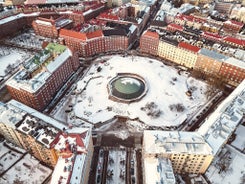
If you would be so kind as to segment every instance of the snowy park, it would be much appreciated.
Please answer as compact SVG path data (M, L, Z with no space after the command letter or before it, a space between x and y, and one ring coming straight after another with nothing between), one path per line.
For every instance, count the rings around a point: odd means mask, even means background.
M208 86L203 82L190 77L188 73L184 71L180 73L177 69L165 65L161 62L153 59L133 56L124 57L117 55L114 56L108 56L95 60L87 72L76 85L72 95L62 104L65 104L63 110L60 109L53 114L55 118L65 114L72 119L81 119L90 123L93 124L104 122L114 118L115 117L126 117L132 120L137 120L151 126L158 126L167 127L180 125L188 116L193 114L208 101L205 93ZM128 103L110 99L108 89L108 85L112 79L121 73L125 73L139 76L144 80L147 90L145 95L138 100ZM123 91L124 92L134 92L135 88L137 89L137 82L131 81L128 79L119 85L118 89L123 89ZM130 90L125 90L123 88L125 84L129 86ZM64 121L68 122L68 118ZM187 94L188 91L192 94ZM67 111L67 106L70 109Z

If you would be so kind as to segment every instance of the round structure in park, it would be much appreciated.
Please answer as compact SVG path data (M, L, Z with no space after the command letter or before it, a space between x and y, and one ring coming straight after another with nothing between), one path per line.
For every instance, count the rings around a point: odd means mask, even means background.
M109 98L113 100L129 103L130 102L137 101L143 97L146 93L146 85L144 79L138 75L134 74L122 73L120 73L109 82L108 86L109 94Z

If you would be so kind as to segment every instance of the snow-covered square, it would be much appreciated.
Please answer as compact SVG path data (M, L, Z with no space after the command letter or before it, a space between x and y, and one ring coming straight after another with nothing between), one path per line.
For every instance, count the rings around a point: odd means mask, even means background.
M196 112L207 100L205 93L207 89L207 85L203 82L190 77L188 73L184 71L181 72L170 66L165 65L161 62L153 59L134 56L123 57L118 55L114 56L109 56L96 60L87 72L85 76L78 82L75 90L75 94L66 106L71 107L71 112L67 112L69 116L74 118L76 117L94 124L110 120L114 117L126 117L132 120L137 120L149 125L167 127L180 125L188 116ZM146 93L141 99L131 102L123 102L111 99L109 99L109 84L111 80L121 73L125 73L136 76L136 75L143 79L147 88ZM122 85L128 82L131 83L135 81L124 80ZM59 109L58 114L64 114L64 109L62 113ZM128 93L128 90L123 89L124 92ZM187 94L188 90L192 95ZM138 85L135 82L133 86ZM55 116L60 116L56 114Z

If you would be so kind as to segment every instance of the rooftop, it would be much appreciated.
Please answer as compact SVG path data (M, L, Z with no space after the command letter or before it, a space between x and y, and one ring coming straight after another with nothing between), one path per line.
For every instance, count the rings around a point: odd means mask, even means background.
M63 128L67 128L66 125L61 124L61 123L54 119L42 113L38 112L38 111L23 104L17 101L12 99L5 105L9 108L14 109L18 109L19 112L23 112L41 120L48 123L49 124L60 130L63 130ZM18 113L16 113L15 116L11 116L14 118L20 114Z
M228 57L229 56L226 56L215 51L204 48L203 48L199 50L199 54L201 54L205 56L209 57L221 62L225 61Z
M231 43L232 43L245 47L245 40L240 39L228 36L226 36L225 38L224 36L224 41Z
M178 153L179 154L183 153L190 154L208 154L206 155L212 154L212 150L210 146L206 143L202 136L196 132L192 132L172 131L159 131L145 130L143 136L144 148L143 148L146 154L160 154L164 153L169 154L174 154Z
M56 69L64 63L72 54L72 52L66 47L62 45L51 43L44 49L44 50L27 61L23 64L23 69L18 72L11 78L7 81L7 85L8 85L14 88L21 89L28 91L32 93L36 92L39 89L46 83L46 81Z
M73 129L68 129L63 132L60 132L60 133L56 138L52 144L53 144L54 148L60 152L60 155L52 176L51 184L64 183L64 184L71 183L80 183L82 175L85 162L87 153L87 148L89 143L90 135L91 137L90 130L91 129L85 128L75 128Z
M159 39L159 36L157 32L153 32L148 30L144 32L143 35L144 36L153 37Z
M191 45L191 44L184 42L180 42L178 46L178 47L183 48L190 51L197 53L200 49L199 47Z
M24 111L14 106L5 104L1 102L0 103L0 116L1 122L2 122L8 126L15 129L15 125L24 119L24 117L27 113Z
M204 137L207 143L211 146L213 151L215 155L226 142L227 140L236 128L241 121L243 120L245 111L245 80L243 80L243 82L224 100L212 114L208 117L200 128L199 127L198 133Z
M169 159L165 158L160 158L150 157L146 157L148 158L144 158L144 165L145 183L153 183L170 184L174 184L176 183L175 178L173 171L171 162Z
M21 123L17 129L21 132L27 135L29 135L48 148L50 148L50 145L53 141L58 133L59 130L47 122L42 121L35 117L30 116L32 115L27 115L27 116L23 122Z

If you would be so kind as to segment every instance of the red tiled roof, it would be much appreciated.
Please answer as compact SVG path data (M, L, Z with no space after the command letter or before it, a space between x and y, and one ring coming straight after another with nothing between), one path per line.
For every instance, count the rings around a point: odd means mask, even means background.
M55 147L56 143L57 145L60 140L60 137L61 135L67 140L68 137L75 138L76 146L78 146L82 148L84 148L85 147L83 139L86 137L87 133L87 131L80 134L72 133L69 134L68 132L68 134L62 131L60 131L56 136L52 143L51 142L50 147ZM65 140L66 148L68 148L68 142L66 141ZM66 149L66 152L69 152L69 149Z
M61 37L64 36L72 37L83 41L86 41L87 37L85 33L82 33L69 30L63 29L60 30L60 35Z
M228 20L224 22L227 24L231 24L236 25L240 27L243 27L244 25L244 23L235 21L233 20Z
M115 20L119 20L119 17L115 15L104 13L102 13L97 17L103 19Z
M98 37L102 37L103 35L103 34L102 30L96 30L98 31L91 32L86 34L87 38L90 39Z
M178 47L180 47L191 51L197 53L200 49L201 48L197 47L185 42L180 42L178 45Z
M227 37L224 38L225 41L237 44L238 45L245 46L245 40L243 40L232 37L227 36Z
M159 39L159 36L157 32L153 32L148 30L149 31L147 31L142 35L144 36L153 37Z
M205 22L205 21L199 18L193 17L195 16L189 15L180 14L175 17L186 21L197 22Z
M82 139L83 139L83 136L81 134L77 134L73 133L67 135L63 133L64 138L69 138L67 137L75 138L76 142L76 145L81 147L85 147L84 143Z
M177 24L172 23L168 25L167 28L173 28L178 30L183 31L183 27Z
M202 35L208 37L212 39L213 39L219 40L223 37L219 35L214 33L207 32L203 32Z

